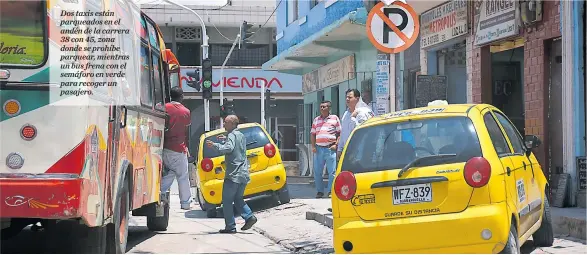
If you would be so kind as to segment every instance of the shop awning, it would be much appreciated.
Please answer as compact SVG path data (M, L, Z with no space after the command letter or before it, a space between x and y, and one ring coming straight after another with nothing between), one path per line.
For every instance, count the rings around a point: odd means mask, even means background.
M367 15L365 8L361 8L349 13L337 21L325 27L296 45L285 50L261 66L265 70L276 70L280 72L300 75L304 74L304 70L311 70L327 64L327 57L338 55L346 55L359 49L361 41L367 39L365 24L366 23Z

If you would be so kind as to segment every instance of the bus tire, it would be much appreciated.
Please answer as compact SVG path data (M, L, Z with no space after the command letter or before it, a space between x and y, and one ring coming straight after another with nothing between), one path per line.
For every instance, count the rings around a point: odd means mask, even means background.
M113 219L113 223L107 225L108 231L108 235L107 254L121 254L126 253L127 240L128 236L128 224L130 208L130 204L129 183L126 178L123 182L122 187L119 191L117 195L114 210Z
M47 242L46 249L51 253L62 253L85 254L102 254L106 252L108 239L107 238L107 230L105 226L90 227L80 223L75 220L63 220L46 227L47 233Z
M168 226L169 220L169 209L170 211L169 203L165 203L164 208L164 215L160 217L152 216L147 216L147 226L150 231L166 231Z

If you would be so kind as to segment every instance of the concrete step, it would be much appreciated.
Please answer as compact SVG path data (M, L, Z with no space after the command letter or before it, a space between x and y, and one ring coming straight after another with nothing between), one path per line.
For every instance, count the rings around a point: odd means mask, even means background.
M587 240L586 231L586 209L584 208L570 207L572 208L559 208L551 207L551 214L554 234L557 235L569 236L583 240Z

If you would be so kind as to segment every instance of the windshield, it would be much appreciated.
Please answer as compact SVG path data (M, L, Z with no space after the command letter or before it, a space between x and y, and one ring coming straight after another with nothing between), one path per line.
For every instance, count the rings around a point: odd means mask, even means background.
M46 56L44 24L47 18L46 13L47 13L45 1L0 1L0 65L33 66L37 66L43 64Z
M437 164L445 164L465 162L471 158L482 155L480 146L475 129L470 119L466 117L448 117L446 118L434 118L378 125L357 130L351 138L342 163L342 170L357 173L362 173L393 169L400 169L418 157L422 157L441 154L456 154L456 157L433 158L421 161L417 166L427 166Z
M261 128L257 126L253 126L255 127L239 128L237 129L242 132L245 137L247 146L247 150L253 149L257 148L262 147L269 143L269 139ZM208 137L204 140L203 153L203 158L212 158L217 157L222 155L218 151L207 146L206 147L205 143L208 139L215 143L224 143L224 140L220 140L216 137L221 134L218 134L214 136ZM226 136L226 132L222 133L222 135Z

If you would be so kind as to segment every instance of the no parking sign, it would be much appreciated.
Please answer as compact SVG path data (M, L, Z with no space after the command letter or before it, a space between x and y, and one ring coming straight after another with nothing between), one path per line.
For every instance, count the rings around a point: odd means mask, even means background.
M407 49L417 40L420 26L418 16L411 6L402 1L394 1L391 5L381 2L374 6L369 13L367 21L367 35L372 44L379 50L386 53L392 54L401 52ZM385 2L391 2L389 0Z

